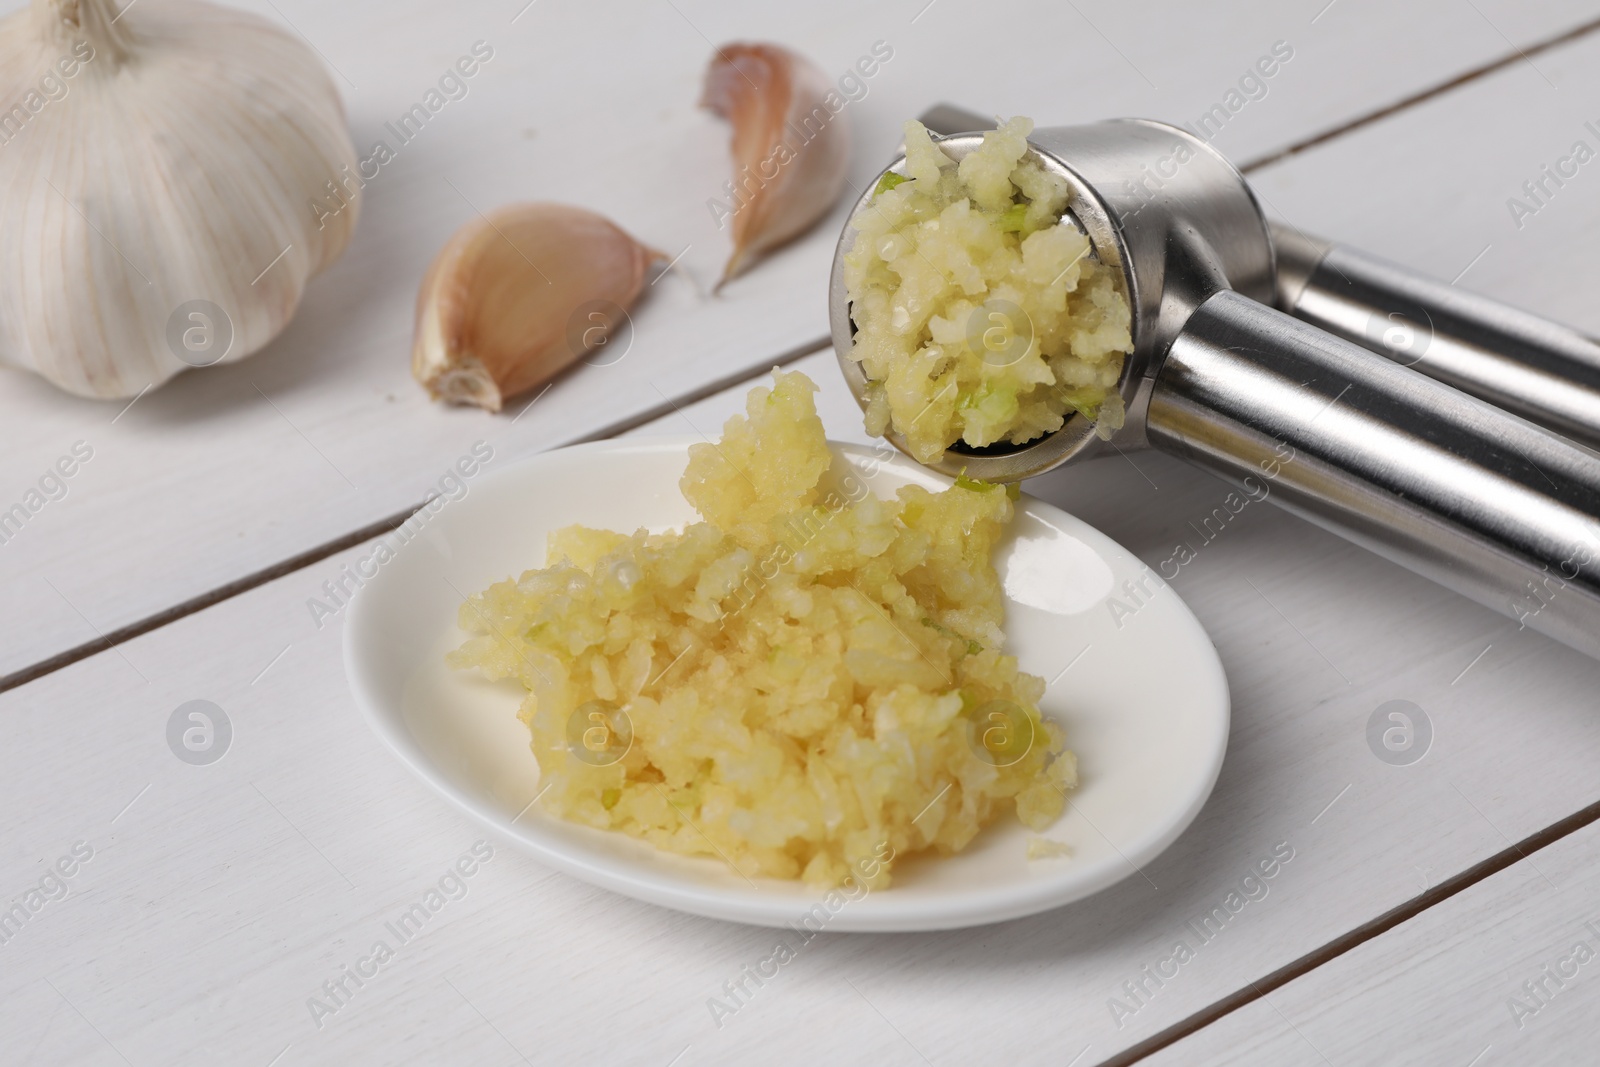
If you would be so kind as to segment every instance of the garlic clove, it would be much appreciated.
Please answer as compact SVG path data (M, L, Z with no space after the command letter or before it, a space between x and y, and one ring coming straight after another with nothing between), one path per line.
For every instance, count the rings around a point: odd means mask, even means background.
M642 244L606 218L578 207L551 203L526 203L507 206L463 225L437 254L418 292L412 374L435 399L498 411L505 400L544 382L593 349L613 341L627 311L641 290L650 264L666 256Z
M98 398L129 398L191 366L239 360L263 347L289 323L309 278L343 253L359 214L361 181L338 93L318 56L296 36L257 15L198 0L37 0L0 21L0 101L24 104L0 117L0 332L0 363L32 371L71 393Z
M735 178L724 187L730 201L724 206L732 220L733 250L719 287L763 254L806 231L835 204L846 181L851 136L848 116L825 106L824 97L839 98L830 80L817 66L789 49L769 43L734 43L717 50L708 66L701 105L731 122Z

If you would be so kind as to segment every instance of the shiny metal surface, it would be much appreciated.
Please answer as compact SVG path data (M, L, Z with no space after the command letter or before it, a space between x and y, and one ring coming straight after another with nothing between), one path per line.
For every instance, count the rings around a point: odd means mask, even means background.
M1292 314L1314 273L1332 247L1330 243L1276 221L1270 221L1269 234L1275 246L1278 284L1276 306Z
M1279 307L1303 320L1594 448L1600 448L1600 344L1568 327L1425 276L1369 254L1316 241L1275 223L1271 230L1279 255Z
M1281 282L1265 219L1245 180L1220 154L1182 130L1142 120L1120 120L1085 126L1036 130L1030 140L1037 162L1066 178L1075 189L1069 211L1102 261L1122 267L1133 313L1133 345L1120 385L1129 416L1116 441L1175 452L1250 489L1255 484L1288 509L1575 648L1600 659L1600 457L1549 431L1270 308ZM977 453L951 449L937 469L1011 482L1093 454L1099 442L1076 416L1059 431L1021 447ZM867 384L860 366L848 357L853 329L842 267L854 235L848 224L836 251L829 303L836 354L853 394L864 405ZM978 134L962 134L940 142L957 159L980 143ZM1315 285L1315 269L1288 276L1302 301Z
M1197 310L1171 349L1156 383L1149 411L1148 434L1154 447L1177 454L1407 567L1587 654L1600 658L1600 462L1582 448L1533 424L1234 293L1220 291Z

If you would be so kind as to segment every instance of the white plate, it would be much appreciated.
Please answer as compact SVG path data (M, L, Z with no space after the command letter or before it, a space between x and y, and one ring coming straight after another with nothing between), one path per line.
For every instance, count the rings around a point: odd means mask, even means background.
M1041 709L1063 725L1079 761L1081 783L1066 814L1043 835L1071 846L1070 857L1029 861L1029 833L1008 813L960 855L897 860L893 886L830 909L821 895L798 883L764 879L752 884L717 861L663 853L626 836L570 824L529 806L540 787L526 729L516 716L521 687L447 669L442 656L467 636L455 625L461 597L543 563L547 533L573 523L624 530L676 528L696 517L677 489L692 438L603 441L546 453L471 481L467 496L443 506L353 600L345 631L346 670L357 701L374 730L421 779L472 818L558 870L625 895L704 916L776 927L802 919L830 930L900 931L957 928L1019 917L1074 901L1127 878L1173 842L1199 812L1219 773L1228 733L1229 705L1225 674L1207 634L1181 600L1134 556L1092 528L1058 509L1025 496L998 560L1006 583L1008 648L1026 670L1052 681ZM908 482L941 489L948 481L898 456L886 461L863 448L835 444L834 452L865 474L879 497ZM1133 614L1111 611L1114 596Z

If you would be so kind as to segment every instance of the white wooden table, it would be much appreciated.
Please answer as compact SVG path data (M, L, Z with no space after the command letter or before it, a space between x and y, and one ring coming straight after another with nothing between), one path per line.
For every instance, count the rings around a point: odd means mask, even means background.
M1173 583L1212 633L1234 689L1233 736L1217 790L1196 824L1147 873L1077 905L1001 926L930 935L824 935L720 1028L705 1001L770 947L771 933L658 910L567 879L482 836L423 790L367 733L344 686L338 623L316 627L305 602L478 439L493 443L497 464L583 437L712 429L739 404L749 379L782 360L811 373L832 436L859 440L860 421L825 348L825 274L840 216L711 298L726 242L704 205L727 175L726 127L694 106L711 41L777 39L842 72L880 39L895 51L855 110L858 186L893 148L901 120L940 100L1059 124L1125 114L1192 120L1280 40L1294 56L1218 137L1281 218L1600 333L1594 237L1600 224L1600 170L1586 171L1518 229L1504 202L1600 118L1600 6L1569 0L1333 0L1031 4L938 0L769 6L700 2L253 0L248 6L297 27L336 68L359 146L479 39L495 50L473 87L373 182L357 237L279 341L245 363L188 374L130 407L73 400L16 373L0 375L0 500L18 496L79 439L95 451L69 490L0 550L0 907L39 889L50 898L0 945L0 1063L168 1064L869 1062L963 1064L1421 1063L1470 1065L1591 1062L1600 993L1600 927L1600 666L1280 512L1249 509ZM519 420L431 405L407 374L411 298L432 251L475 210L520 198L590 205L681 260L640 305L627 359L566 376ZM1167 458L1144 452L1064 470L1029 486L1156 563L1226 492L1219 482ZM404 910L477 849L465 890L365 982L333 1001L326 992ZM1294 850L1278 879L1166 981L1145 976L1273 848ZM217 702L233 724L227 757L206 767L174 759L164 732L173 709L194 698ZM1396 698L1424 709L1435 735L1424 760L1394 767L1367 748L1367 717Z

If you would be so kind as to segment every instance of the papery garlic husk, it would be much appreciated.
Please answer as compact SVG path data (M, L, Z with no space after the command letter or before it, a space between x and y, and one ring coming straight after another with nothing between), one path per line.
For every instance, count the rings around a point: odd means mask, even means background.
M642 244L605 217L574 206L549 203L514 204L468 222L451 237L430 266L418 294L412 373L435 399L499 411L506 400L544 382L591 351L609 345L626 345L631 336L625 313L642 290L650 264L666 256Z
M717 50L708 66L701 105L727 119L733 127L732 150L736 170L723 208L731 212L733 250L722 277L723 284L765 253L808 230L835 204L846 182L851 137L849 121L843 106L832 112L823 101L830 94L841 100L830 79L814 64L789 49L769 43L734 43Z
M239 360L263 347L290 322L309 277L339 257L355 225L361 199L356 161L338 94L318 55L297 37L256 15L196 0L142 0L119 7L110 0L35 0L0 25L0 363L31 370L71 393L100 398L129 398L189 367Z

